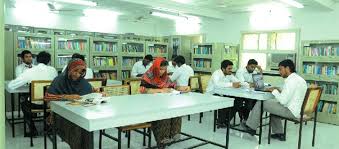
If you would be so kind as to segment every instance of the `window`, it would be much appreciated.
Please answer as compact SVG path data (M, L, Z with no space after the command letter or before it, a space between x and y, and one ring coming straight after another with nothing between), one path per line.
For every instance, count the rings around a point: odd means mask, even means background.
M242 53L242 57L241 62L240 64L242 68L246 66L248 61L248 60L253 59L255 59L262 68L264 70L266 70L267 61L265 60L267 60L266 55L265 53Z

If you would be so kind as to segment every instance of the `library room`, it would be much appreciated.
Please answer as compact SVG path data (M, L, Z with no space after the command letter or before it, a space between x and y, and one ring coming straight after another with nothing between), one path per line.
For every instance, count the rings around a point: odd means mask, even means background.
M339 0L0 0L0 88L0 109L3 113L0 117L0 149L220 149L339 149L338 137L339 133L339 86Z

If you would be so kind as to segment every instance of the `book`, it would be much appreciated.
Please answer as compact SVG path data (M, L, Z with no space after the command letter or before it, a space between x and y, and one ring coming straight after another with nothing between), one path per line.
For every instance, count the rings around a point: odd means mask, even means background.
M147 52L152 53L158 54L167 53L167 45L163 45L155 44L152 46L148 46L149 50L148 48L149 51Z
M122 64L124 66L132 67L135 63L143 59L142 57L123 57Z
M117 42L94 42L94 50L98 52L110 52L114 53L118 52L118 46Z
M93 58L93 62L94 66L99 67L113 67L117 65L118 63L118 61L116 55L115 57L99 56L94 56Z
M211 60L209 59L194 59L193 62L193 66L197 68L211 68Z
M50 37L37 37L23 36L25 37L19 36L17 39L17 48L20 49L39 49L46 50L51 49L52 42Z
M123 44L122 47L122 52L144 52L144 44L140 43L125 43L127 44Z
M57 48L61 50L71 50L82 51L86 50L85 47L86 49L87 40L81 39L70 40L64 39L60 39L58 40L58 44Z

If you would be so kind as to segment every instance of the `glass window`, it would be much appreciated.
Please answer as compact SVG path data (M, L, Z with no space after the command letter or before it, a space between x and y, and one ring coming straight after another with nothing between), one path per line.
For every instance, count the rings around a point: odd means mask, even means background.
M279 50L295 50L295 44L296 34L294 33L277 33L276 42L276 49Z
M262 68L264 71L266 68L267 63L266 61L267 57L266 59L266 54L264 53L243 53L241 57L241 67L246 67L248 60L253 59L255 59Z
M258 48L258 34L246 34L245 36L244 34L243 45L244 45L243 48L247 50L257 50Z
M260 34L259 37L259 50L267 50L268 36L267 34Z

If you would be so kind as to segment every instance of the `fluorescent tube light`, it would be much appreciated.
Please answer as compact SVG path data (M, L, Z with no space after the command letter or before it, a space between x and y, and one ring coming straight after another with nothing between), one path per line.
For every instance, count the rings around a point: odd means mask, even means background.
M54 0L57 2L67 3L81 5L95 7L93 6L97 6L97 3L95 2L83 0Z
M279 0L282 2L297 8L304 8L304 5L294 0Z
M187 4L193 1L191 0L171 0L179 3L182 3Z
M176 15L167 14L165 13L152 11L151 14L151 15L160 17L169 19L176 20L176 21L179 20L186 20L189 18L182 16L178 15L180 14Z

